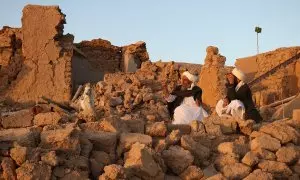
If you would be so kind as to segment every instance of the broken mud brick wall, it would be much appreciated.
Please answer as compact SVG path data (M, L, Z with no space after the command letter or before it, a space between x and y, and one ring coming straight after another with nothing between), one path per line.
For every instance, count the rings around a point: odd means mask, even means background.
M95 39L90 41L83 41L75 45L81 53L82 51L82 55L85 56L88 61L95 67L107 73L111 73L119 71L130 72L134 72L141 67L142 62L149 61L149 55L148 55L145 42L140 41L136 43L125 46L120 47L112 45L109 41L101 39Z
M174 63L148 62L142 64L141 69L134 73L106 73L103 81L98 82L96 86L92 87L95 91L95 110L104 112L97 121L85 118L79 121L81 111L71 114L51 109L52 105L42 104L33 107L15 111L8 107L0 117L0 174L0 179L97 179L101 180L150 179L162 180L167 179L247 179L299 179L300 169L299 155L300 141L300 110L294 110L293 116L283 120L256 124L253 120L243 120L234 118L220 117L212 114L201 122L193 121L189 124L173 125L169 120L169 113L164 103L161 83L162 79L169 79L176 83L178 79L178 70ZM83 94L78 100L82 99L85 95Z
M226 59L227 58L219 54L219 51L217 47L212 46L208 46L206 50L207 54L205 59L205 63L201 69L201 73L200 73L198 86L202 88L203 92L202 99L203 97L203 103L209 107L215 107L217 101L224 97L225 93L225 75L228 70L224 67Z
M61 11L58 6L44 6L28 5L23 9L22 26L22 49L24 60L22 68L17 77L17 78L8 89L6 96L12 102L16 102L24 104L31 104L38 100L42 96L49 98L61 103L66 103L70 99L72 86L71 83L71 60L73 53L72 45L73 41L73 37L69 35L63 37L63 24L65 24L65 15L61 13Z
M121 67L122 55L121 47L113 46L109 41L101 39L93 39L95 40L87 41L83 41L78 44L76 44L76 47L82 51L87 58L87 59L91 64L93 66L103 71L101 72L111 72L109 73L115 72L120 70Z
M97 82L103 79L105 73L112 73L120 71L133 72L140 68L142 62L149 60L145 42L140 42L122 47L113 46L109 41L98 39L90 41L84 41L74 45L74 38L72 34L62 35L65 22L65 16L60 10L58 6L48 6L28 5L23 9L22 28L14 28L4 27L0 32L0 96L5 98L8 103L18 103L24 105L29 105L39 101L42 96L53 100L60 103L68 103L72 95L79 85L89 82Z
M199 74L197 75L200 75L202 66L204 65L200 64L195 64L187 63L183 63L179 62L181 63L174 63L180 67L180 71L189 70L187 71L196 72Z
M83 41L75 45L78 49L72 58L72 76L74 88L75 91L79 85L84 84L88 82L97 82L103 79L104 73L111 73L115 72L120 71L120 67L122 56L121 48L111 45L110 41L99 39L88 41Z
M12 81L16 78L22 67L23 60L22 55L21 29L17 28L3 27L3 28L0 32L0 92L7 88Z
M149 59L149 55L148 55L145 42L139 41L137 43L122 47L122 51L123 53L121 67L122 67L124 72L134 72L141 67L142 62L148 61Z
M258 106L262 106L273 102L279 100L292 96L300 92L300 64L299 59L284 67L278 70L273 74L263 79L257 83L251 88L253 93L253 97L255 101ZM236 66L243 70L247 74L249 82L269 71L278 65L282 63L296 55L300 53L300 47L291 47L289 48L281 48L254 56L243 58L237 59Z
M104 74L108 73L112 73L121 71L126 72L134 72L141 67L141 63L149 60L149 56L146 49L146 43L141 41L127 46L120 47L112 45L109 41L101 39L95 39L90 41L83 41L75 45L75 53L72 59L72 73L74 89L80 85L89 82L97 82L103 80Z

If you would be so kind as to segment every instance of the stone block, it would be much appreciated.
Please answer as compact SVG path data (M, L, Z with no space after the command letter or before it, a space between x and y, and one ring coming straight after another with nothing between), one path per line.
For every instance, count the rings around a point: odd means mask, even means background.
M61 119L62 118L60 114L56 112L48 112L44 113L40 113L36 115L35 116L33 121L34 125L39 126L51 125L55 125L58 124Z
M146 134L151 136L160 137L165 137L167 132L167 128L165 124L163 123L165 122L154 122L156 123L148 124L146 126Z
M10 128L23 128L27 127L32 126L33 114L31 110L32 109L24 109L26 110L22 110L11 113L7 116L1 117L1 123L3 127L7 129Z
M154 159L150 150L145 144L141 144L137 142L137 143L133 144L130 150L130 151L125 154L125 162L124 167L130 171L133 175L139 177L143 179L159 179L163 180L164 175L161 168L160 167L156 162Z
M164 160L165 163L169 169L176 174L179 175L191 165L193 164L194 158L191 153L187 150L186 150L179 146L170 146L169 149L162 152L162 156Z

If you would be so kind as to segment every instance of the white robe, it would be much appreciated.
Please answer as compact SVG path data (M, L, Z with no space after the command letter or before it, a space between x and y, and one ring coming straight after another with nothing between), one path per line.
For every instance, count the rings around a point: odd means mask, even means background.
M228 115L233 117L237 117L241 119L244 119L245 108L243 103L239 100L234 100L230 102L227 106L223 107L224 102L222 98L221 100L219 100L216 106L216 110L217 114L221 117L224 116L228 116ZM245 84L243 81L240 81L237 85L235 89L236 93L239 89L239 88Z
M221 117L231 115L229 116L236 117L237 117L241 119L244 119L245 108L243 104L240 100L234 100L230 102L227 106L223 107L224 102L222 98L221 100L219 100L216 106L216 110L217 114Z
M207 117L208 115L206 111L202 108L202 106L199 107L194 100L193 97L185 97L181 105L177 107L174 111L174 122L173 120L172 124L190 124L192 120L202 121L204 117ZM173 100L176 98L168 96L167 100Z

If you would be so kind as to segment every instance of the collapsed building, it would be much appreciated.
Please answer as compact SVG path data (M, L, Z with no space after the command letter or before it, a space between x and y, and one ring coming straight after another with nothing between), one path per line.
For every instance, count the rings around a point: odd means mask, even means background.
M286 48L252 57L240 59L235 64L247 73L255 99L262 90L255 90L260 86L264 86L263 93L277 94L275 100L281 100L278 96L283 90L286 97L293 96L283 105L291 111L290 115L275 121L266 113L263 123L257 124L252 120L245 120L230 118L220 118L213 113L201 122L193 121L188 125L172 125L163 95L161 82L168 80L168 89L173 89L180 79L180 72L187 69L197 71L200 77L199 85L203 90L203 101L212 112L216 102L225 95L225 74L231 71L232 67L225 67L225 57L220 54L217 47L209 46L206 50L207 54L204 65L193 70L193 65L157 62L151 62L143 42L121 47L113 46L109 41L98 39L74 44L72 34L63 35L63 26L65 17L57 6L40 6L28 5L23 9L22 28L14 28L4 27L0 33L0 80L1 84L0 125L0 179L80 179L123 180L127 179L146 180L156 179L160 180L223 179L269 180L274 179L299 179L300 171L300 99L295 84L299 84L299 79L293 77L293 83L283 80L296 89L291 90L279 85L286 76L299 77L299 52L297 48ZM269 105L274 103L272 98L263 104L259 104L260 100L256 99L256 104L269 110L273 109ZM77 86L84 84L84 90L77 92ZM268 85L268 77L276 86ZM251 69L252 63L260 67ZM24 105L20 108L12 106L17 104Z
M1 69L0 73L1 87L1 94L13 103L28 104L33 104L43 96L65 104L69 101L75 89L81 84L103 80L104 73L121 71L128 72L133 72L140 67L142 62L149 60L145 43L141 42L123 47L114 46L108 41L100 39L90 41L86 41L76 44L73 43L74 38L72 34L63 35L63 25L66 23L65 16L58 7L28 5L23 9L22 28L14 28L4 27L0 33L0 61Z

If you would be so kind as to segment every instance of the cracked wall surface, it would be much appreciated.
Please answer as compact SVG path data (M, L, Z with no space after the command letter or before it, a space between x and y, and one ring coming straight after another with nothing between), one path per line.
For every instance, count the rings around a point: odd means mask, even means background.
M209 107L215 107L217 101L224 97L226 89L225 86L225 75L228 70L224 67L226 59L227 58L219 54L219 51L217 47L212 46L208 46L206 50L207 54L205 59L205 63L201 69L201 72L199 77L199 81L198 85L202 88L203 92L202 99L203 99L203 103Z
M300 92L300 64L299 60L290 64L285 67L278 70L273 74L263 79L257 83L251 88L253 93L253 98L258 106L266 105L271 103L294 95ZM289 47L287 48L281 48L254 56L242 58L237 59L236 66L243 70L248 76L248 82L255 79L282 63L291 58L300 52L300 47Z
M74 55L72 59L72 81L74 86L73 91L75 91L79 85L81 85L90 82L94 83L104 79L103 78L106 73L123 72L134 72L141 67L141 63L149 60L149 56L146 47L146 43L141 41L136 43L121 47L116 46L112 45L109 41L101 39L96 39L89 41L83 41L75 45L76 49Z
M126 46L125 45L122 49L123 56L121 66L122 67L124 72L134 72L141 67L142 62L148 61L149 60L149 56L146 49L146 43L142 41L137 42L137 43Z
M149 56L146 47L146 43L142 41L125 46L120 47L112 45L109 41L101 39L95 39L90 41L83 41L77 44L76 43L76 47L85 55L87 59L93 67L105 73L111 73L120 71L127 72L134 72L141 67L142 62L149 61Z
M105 73L112 73L122 71L129 72L133 72L141 67L141 63L149 59L145 43L141 41L127 46L120 47L112 45L108 40L96 39L89 41L83 41L77 44L73 44L74 36L69 34L63 35L64 24L66 23L65 16L61 11L58 6L50 6L28 5L23 8L22 28L14 28L4 27L0 32L0 98L4 97L9 104L16 103L22 105L30 105L35 103L45 97L60 103L67 104L72 95L79 85L91 82L97 82L103 79Z
M3 27L3 28L4 29L0 30L0 92L3 92L11 83L16 78L22 67L23 60L22 53L21 30L22 29L18 28Z
M69 35L63 36L63 24L65 24L65 15L62 14L58 6L44 6L28 5L23 9L22 26L22 50L24 58L22 69L17 78L10 87L6 95L10 102L16 102L24 104L31 104L41 99L40 97L44 96L60 103L65 103L70 99L72 86L71 83L71 58L73 54L73 36Z

